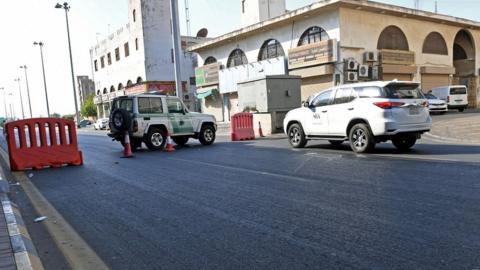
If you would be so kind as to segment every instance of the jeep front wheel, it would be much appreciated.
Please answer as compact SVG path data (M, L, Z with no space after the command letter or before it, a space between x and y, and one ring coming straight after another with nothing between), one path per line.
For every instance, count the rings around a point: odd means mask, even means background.
M214 143L216 137L215 130L212 125L203 125L200 132L199 136L199 140L202 145L210 145Z
M152 151L156 151L161 150L163 149L166 143L167 136L166 132L158 128L151 128L147 134L145 139L145 143L148 148Z

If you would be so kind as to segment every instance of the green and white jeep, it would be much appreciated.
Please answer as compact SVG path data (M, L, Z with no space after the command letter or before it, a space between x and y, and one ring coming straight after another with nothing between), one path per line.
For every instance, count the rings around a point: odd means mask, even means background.
M123 144L126 132L130 134L132 150L140 148L143 141L150 150L159 150L164 149L168 134L172 139L176 144L181 146L186 144L190 138L198 139L202 145L210 145L214 143L216 135L216 121L215 116L193 112L189 112L180 99L176 97L154 94L141 94L141 95L117 97L112 102L112 106L109 121L110 131L109 136Z

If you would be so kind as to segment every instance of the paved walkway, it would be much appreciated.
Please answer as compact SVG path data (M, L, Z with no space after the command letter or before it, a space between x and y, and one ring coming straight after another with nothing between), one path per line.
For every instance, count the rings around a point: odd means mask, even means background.
M455 112L449 113L445 115L438 115L433 116L433 126L431 131L431 135L444 140L448 141L469 143L480 144L480 111L469 111L465 113L459 113Z
M5 216L3 208L2 203L0 203L0 270L13 270L17 269L9 235ZM2 168L0 166L0 199L6 190L4 190L8 184L3 178L3 173L1 172Z

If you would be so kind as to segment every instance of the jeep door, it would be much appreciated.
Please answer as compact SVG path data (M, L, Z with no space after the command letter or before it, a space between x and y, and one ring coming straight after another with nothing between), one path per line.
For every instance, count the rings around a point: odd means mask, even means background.
M309 105L306 111L306 116L305 120L306 124L305 128L307 135L325 136L328 135L328 112L329 106L332 102L333 90L328 90L321 93L315 97Z
M167 98L166 101L168 108L168 116L174 135L190 135L194 134L194 131L192 123L192 119L190 115L187 111L182 102L177 98Z
M346 132L348 124L352 118L355 112L355 108L353 102L356 98L356 94L353 88L349 87L345 87L337 89L335 96L331 106L329 106L328 111L329 135L334 136L339 136L343 137L347 136Z
M137 120L139 127L139 132L147 131L148 126L152 124L158 124L161 122L166 122L167 118L166 113L165 115L162 103L161 97L138 97L138 115ZM160 118L164 117L164 119Z

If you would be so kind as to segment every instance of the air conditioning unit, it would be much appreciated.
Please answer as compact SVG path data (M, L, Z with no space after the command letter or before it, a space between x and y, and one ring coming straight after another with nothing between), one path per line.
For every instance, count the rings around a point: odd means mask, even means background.
M356 70L354 71L358 70L359 63L358 65L358 63L355 59L351 58L346 61L346 66L347 70Z
M375 66L371 68L371 79L374 80L379 80L381 76L381 68L379 66Z
M354 82L358 81L358 74L359 73L350 71L346 73L346 81L350 82Z
M364 55L364 62L377 62L378 60L378 56L376 52L365 52Z
M369 66L367 65L359 65L358 73L358 77L363 78L368 78L369 76Z

